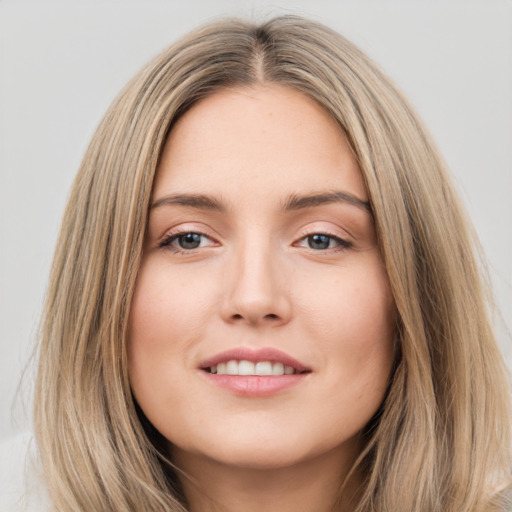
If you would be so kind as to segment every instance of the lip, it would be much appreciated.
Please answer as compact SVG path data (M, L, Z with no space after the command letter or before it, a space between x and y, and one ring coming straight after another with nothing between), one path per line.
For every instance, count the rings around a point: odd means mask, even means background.
M200 373L211 383L240 396L253 397L261 397L270 396L299 384L311 374L305 373L289 375L271 376L250 376L228 375L218 375L205 372Z
M270 396L295 386L309 377L311 369L282 351L272 348L251 349L247 347L238 347L218 354L202 362L199 366L203 377L213 384L240 396L251 397L261 397ZM221 375L209 373L205 369L231 360L244 360L256 363L260 361L279 362L286 366L291 366L297 372L290 375L268 376L261 376Z
M298 373L311 371L311 369L287 354L279 350L269 347L254 349L247 347L238 347L220 353L200 363L199 368L204 369L232 360L243 360L250 361L255 363L260 361L279 362L286 366L291 366Z

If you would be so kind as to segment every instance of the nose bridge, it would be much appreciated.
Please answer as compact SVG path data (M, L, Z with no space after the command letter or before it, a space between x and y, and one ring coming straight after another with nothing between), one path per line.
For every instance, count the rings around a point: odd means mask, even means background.
M231 262L232 268L227 271L231 274L223 311L225 319L229 321L244 321L251 324L266 323L278 324L288 321L291 311L291 305L284 284L285 279L282 258L276 245L267 233L260 233L246 236L235 249Z

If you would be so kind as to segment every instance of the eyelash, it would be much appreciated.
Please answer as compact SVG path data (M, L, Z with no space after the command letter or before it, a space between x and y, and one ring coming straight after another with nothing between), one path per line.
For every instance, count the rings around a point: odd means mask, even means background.
M315 232L317 231L305 234L293 245L297 246L301 242L305 241L305 243L308 243L307 240L315 236L323 236L329 239L329 246L331 241L335 241L336 245L335 247L329 247L325 249L320 249L318 250L311 247L304 247L312 252L320 254L328 252L339 252L344 251L353 247L352 243L333 234L328 232L321 231Z
M188 231L183 231L172 233L167 236L159 243L158 247L161 248L166 249L178 254L189 254L202 247L200 247L189 249L185 249L180 247L176 247L172 245L173 242L181 237L188 235L197 235L201 237L204 237L212 241L214 240L211 237L204 233L197 231L190 230Z
M309 243L307 239L317 236L323 236L329 239L329 246L332 240L337 245L334 247L328 247L324 249L315 249L311 247L303 247L314 253L336 252L340 252L354 247L352 243L333 234L319 231L319 232L306 233L302 236L293 245L297 247L302 247L299 243L304 242ZM215 241L208 235L199 231L179 231L181 232L172 233L167 236L159 243L158 247L169 250L177 254L190 254L201 248L201 246L188 249L173 246L172 243L182 237L188 235L197 235L200 237L204 237L215 243Z

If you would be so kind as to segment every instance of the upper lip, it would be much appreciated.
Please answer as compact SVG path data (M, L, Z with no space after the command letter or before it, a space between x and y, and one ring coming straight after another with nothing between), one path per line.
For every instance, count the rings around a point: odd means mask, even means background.
M200 368L203 369L218 365L220 363L224 363L233 360L239 361L244 360L254 362L254 363L264 361L275 362L279 362L286 366L292 367L297 373L302 372L311 371L311 369L289 355L277 349L269 347L255 349L247 347L239 347L230 349L217 354L210 358L200 363Z

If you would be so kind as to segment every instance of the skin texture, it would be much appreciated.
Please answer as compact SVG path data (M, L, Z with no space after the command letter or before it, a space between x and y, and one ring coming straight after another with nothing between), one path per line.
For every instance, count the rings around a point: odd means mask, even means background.
M223 511L280 510L332 510L337 488L360 450L358 434L382 402L393 362L394 304L378 247L372 216L365 208L343 200L283 210L289 198L342 190L365 202L369 199L357 163L339 127L315 102L298 92L277 85L223 90L199 102L177 122L165 147L155 183L145 251L132 305L128 345L130 382L139 405L153 425L170 441L169 448L175 463L192 476L201 490L187 480L182 481L192 510L209 510L212 503ZM238 347L276 347L311 369L296 385L264 397L243 396L211 383L199 363L223 351ZM223 210L161 201L170 194L202 194L213 198ZM202 233L196 249L180 248L179 233ZM313 234L329 235L327 249L309 245Z

